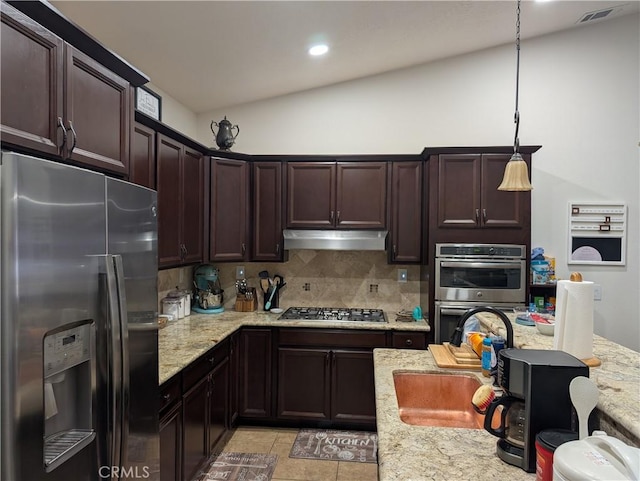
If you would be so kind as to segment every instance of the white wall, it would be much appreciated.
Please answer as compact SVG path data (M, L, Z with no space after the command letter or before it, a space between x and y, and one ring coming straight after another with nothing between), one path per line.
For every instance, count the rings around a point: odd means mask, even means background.
M632 15L522 42L521 57L520 102L521 121L520 138L522 145L542 144L542 149L533 155L532 245L545 247L545 253L557 258L557 275L565 279L573 269L602 286L602 301L595 302L595 332L635 350L640 350L640 232L640 175L638 146L640 125L639 16ZM515 47L509 45L320 89L197 115L197 140L212 146L209 121L227 118L242 129L233 150L254 154L417 153L427 146L511 145L513 138ZM567 202L602 200L627 202L628 208L627 263L624 267L567 265Z
M161 121L165 124L169 126L188 137L196 139L197 133L197 118L194 112L188 109L174 98L151 82L145 86L161 96L162 100L161 109ZM210 146L215 144L206 144Z

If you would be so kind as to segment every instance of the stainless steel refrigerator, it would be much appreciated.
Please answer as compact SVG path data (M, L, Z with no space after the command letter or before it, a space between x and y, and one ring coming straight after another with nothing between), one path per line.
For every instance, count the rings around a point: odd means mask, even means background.
M3 150L0 165L0 257L1 367L0 394L1 436L0 478L4 481L134 479L159 480L157 282L157 245L156 192L93 172Z

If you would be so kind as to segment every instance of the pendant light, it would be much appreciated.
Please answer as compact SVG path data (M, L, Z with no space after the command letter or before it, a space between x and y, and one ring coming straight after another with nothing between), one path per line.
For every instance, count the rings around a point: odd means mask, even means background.
M527 164L523 159L519 152L519 137L518 137L520 117L518 107L519 81L520 51L520 8L521 0L517 0L517 7L516 36L516 50L517 54L516 73L516 80L515 111L514 120L515 124L514 151L512 156L506 166L503 180L497 189L501 191L532 191L532 186L529 180Z

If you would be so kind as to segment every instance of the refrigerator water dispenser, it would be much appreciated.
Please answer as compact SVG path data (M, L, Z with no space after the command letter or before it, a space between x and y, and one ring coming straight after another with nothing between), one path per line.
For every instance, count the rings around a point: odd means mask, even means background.
M63 463L93 441L95 434L93 410L95 399L95 355L93 347L95 343L95 324L90 320L72 323L45 334L44 341L43 372L44 412L44 466L48 473Z

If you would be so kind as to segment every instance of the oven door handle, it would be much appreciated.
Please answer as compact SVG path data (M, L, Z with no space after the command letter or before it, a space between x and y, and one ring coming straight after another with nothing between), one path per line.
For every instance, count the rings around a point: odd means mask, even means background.
M440 267L447 268L478 268L482 269L505 268L509 268L518 269L522 268L522 263L512 263L490 262L466 262L444 261L440 261Z
M441 307L439 310L441 315L454 315L458 316L463 314L470 309L474 308L479 306L475 305L477 306L463 307L458 308L456 307Z

